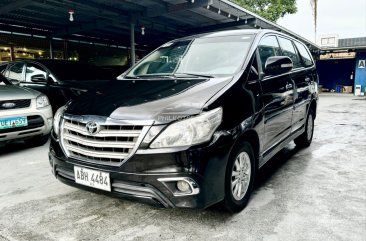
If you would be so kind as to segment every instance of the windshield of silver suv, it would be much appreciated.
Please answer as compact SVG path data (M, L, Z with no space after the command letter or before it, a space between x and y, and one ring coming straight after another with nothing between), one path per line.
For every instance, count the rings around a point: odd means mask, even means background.
M200 38L185 40L175 41L167 43L153 52L145 58L133 68L129 72L126 76L132 78L160 76L178 76L182 75L195 76L202 76L206 77L231 75L235 73L239 70L243 63L247 54L253 39L253 35L237 35L235 36L213 37Z

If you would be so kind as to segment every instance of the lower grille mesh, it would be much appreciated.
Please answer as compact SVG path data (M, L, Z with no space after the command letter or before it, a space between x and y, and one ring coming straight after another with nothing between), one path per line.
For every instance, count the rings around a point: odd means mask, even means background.
M0 110L18 109L22 108L26 108L30 106L31 100L29 99L22 99L18 100L10 100L0 101ZM8 106L10 107L7 107Z

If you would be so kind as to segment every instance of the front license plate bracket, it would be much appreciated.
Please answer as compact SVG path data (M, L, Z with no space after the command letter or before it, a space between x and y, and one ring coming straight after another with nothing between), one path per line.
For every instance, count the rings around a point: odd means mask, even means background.
M94 170L82 167L74 166L74 172L75 182L79 184L102 190L109 191L110 193L111 189L110 175L109 173L96 170Z

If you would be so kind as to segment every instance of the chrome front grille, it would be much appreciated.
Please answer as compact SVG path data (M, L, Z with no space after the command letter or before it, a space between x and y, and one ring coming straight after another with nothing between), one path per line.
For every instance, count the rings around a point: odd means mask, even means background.
M66 155L69 157L84 161L107 165L118 166L122 164L122 162L132 155L137 148L147 131L148 127L141 124L131 125L133 124L122 124L114 123L112 124L105 121L99 122L95 121L99 127L97 133L93 134L88 132L87 127L88 120L83 121L65 118L62 122L61 127L61 143Z

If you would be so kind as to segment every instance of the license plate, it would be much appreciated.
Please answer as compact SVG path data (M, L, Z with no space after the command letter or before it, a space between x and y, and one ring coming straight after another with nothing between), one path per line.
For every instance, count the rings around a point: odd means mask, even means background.
M27 117L14 117L12 118L0 119L0 130L3 129L8 129L12 128L28 126L28 124Z
M111 191L110 177L109 173L93 170L80 167L74 166L74 171L75 181L76 183L95 188L107 191Z

